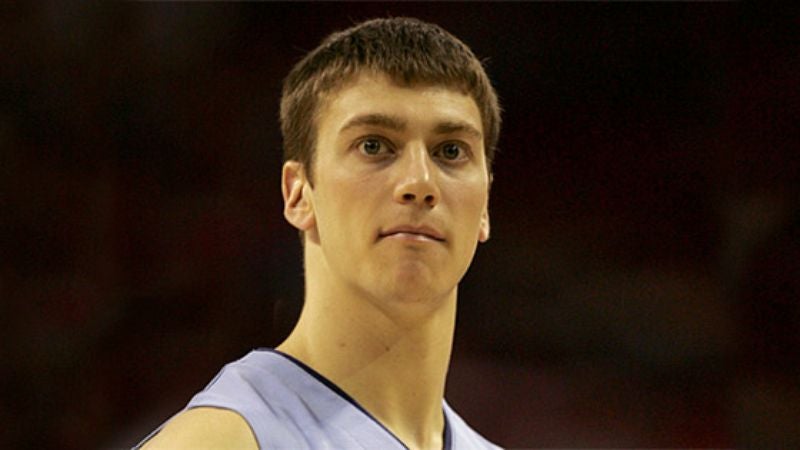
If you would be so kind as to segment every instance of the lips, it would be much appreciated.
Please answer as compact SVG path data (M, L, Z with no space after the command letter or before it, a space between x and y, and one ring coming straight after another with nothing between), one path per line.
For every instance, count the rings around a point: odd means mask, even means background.
M402 238L412 240L423 240L443 242L445 241L443 233L432 227L425 225L418 226L408 225L402 225L400 226L392 227L379 233L379 239L388 238Z

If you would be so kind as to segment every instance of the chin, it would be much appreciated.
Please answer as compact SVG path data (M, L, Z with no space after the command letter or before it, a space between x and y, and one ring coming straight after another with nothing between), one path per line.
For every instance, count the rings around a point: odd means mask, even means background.
M396 302L407 303L423 303L440 302L453 291L452 287L448 289L443 286L442 280L432 277L404 274L398 274L394 279L386 283L384 291L385 295L384 298L391 299Z
M409 259L402 261L396 260L382 266L377 272L373 272L371 292L374 298L392 302L407 303L421 303L440 302L454 292L455 287L458 281L453 273L444 273L436 268L441 268L443 264L438 264L434 261L426 261L418 259Z

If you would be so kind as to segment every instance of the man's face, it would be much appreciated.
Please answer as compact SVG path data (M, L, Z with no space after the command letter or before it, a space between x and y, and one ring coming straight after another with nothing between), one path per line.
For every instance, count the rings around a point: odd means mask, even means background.
M307 231L306 245L320 245L326 273L346 286L374 298L411 301L451 294L471 262L478 242L488 240L489 228L487 207L489 182L484 150L481 116L473 98L457 91L437 86L400 87L382 75L361 74L355 80L329 95L319 110L313 188L307 183L303 191L308 195L313 222Z

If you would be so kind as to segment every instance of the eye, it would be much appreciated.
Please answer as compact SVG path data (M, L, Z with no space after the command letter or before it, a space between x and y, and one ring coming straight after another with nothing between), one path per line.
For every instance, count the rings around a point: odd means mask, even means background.
M455 142L449 142L442 145L436 153L441 157L446 160L453 161L458 161L463 159L467 157L466 151L463 146L459 143Z
M378 155L386 152L389 150L387 145L381 140L377 138L365 138L359 142L357 146L361 152L367 155Z

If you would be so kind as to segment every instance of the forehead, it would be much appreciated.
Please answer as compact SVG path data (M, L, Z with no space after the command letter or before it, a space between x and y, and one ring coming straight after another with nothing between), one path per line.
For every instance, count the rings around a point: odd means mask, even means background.
M345 122L356 116L366 114L380 114L399 117L412 122L434 122L438 121L465 122L483 133L481 116L478 106L470 95L458 89L440 84L421 83L405 84L398 83L384 73L365 72L353 76L336 88L321 95L316 114L316 122L320 127L333 125L338 122Z

